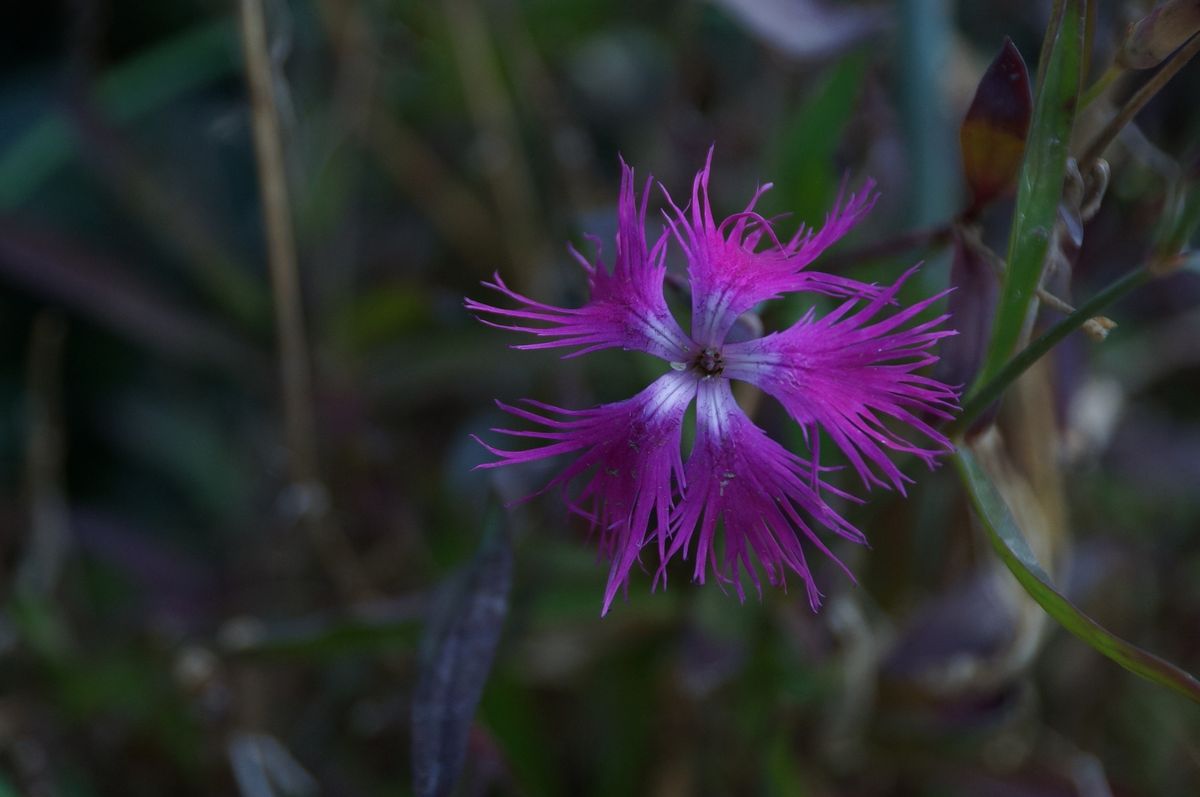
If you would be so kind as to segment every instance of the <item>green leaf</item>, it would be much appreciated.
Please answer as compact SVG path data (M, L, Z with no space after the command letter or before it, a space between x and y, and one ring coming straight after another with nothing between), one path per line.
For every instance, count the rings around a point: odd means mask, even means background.
M488 729L497 740L518 785L515 793L537 797L564 794L568 792L561 770L568 765L566 757L545 755L555 740L552 729L541 712L536 693L521 676L523 663L518 659L516 663L497 673L490 679L480 705L480 713ZM589 620L594 622L595 613L594 591L589 608Z
M398 340L406 334L418 331L430 323L432 300L421 287L407 284L377 285L361 295L348 300L335 310L329 322L331 337L338 341L340 350L356 352L367 351L377 346Z
M411 598L353 606L344 612L315 614L297 618L266 622L250 621L244 624L228 626L222 635L222 652L227 655L257 659L292 658L313 661L333 661L340 658L358 655L376 655L390 651L406 651L416 648L419 635L418 622L422 617L425 607L422 598Z
M962 445L953 458L992 545L1005 564L1032 598L1062 626L1101 653L1133 673L1174 690L1196 702L1200 702L1200 681L1176 666L1114 635L1069 601L1054 585L1048 574L1041 567L1017 525L1010 509L980 463L970 445Z
M98 83L96 100L107 116L115 122L128 123L179 96L234 72L237 67L235 33L228 17L189 30L138 55L106 73ZM62 113L53 111L31 124L0 157L0 210L17 206L74 153L73 131Z
M906 193L908 223L914 227L925 227L940 223L960 208L959 181L952 156L954 141L945 116L943 80L956 34L944 4L923 1L894 3L896 24L893 63L895 72L888 78L898 89L897 104L904 137L910 184ZM939 281L944 285L944 271ZM934 287L931 281L925 289Z
M1200 227L1200 159L1179 182L1169 196L1163 211L1153 246L1154 257L1156 268L1170 263L1187 250L1190 242Z
M1010 384L1069 335L1107 307L1134 289L1146 283L1154 275L1149 267L1143 266L1126 273L1103 289L1069 315L1052 326L1007 362L994 377L985 382L977 382L963 403L959 415L942 430L952 439L971 427L973 421L978 418L1000 397Z
M1032 120L1018 183L1018 194L1008 251L1008 262L988 354L978 380L978 385L991 378L1015 352L1023 334L1046 259L1065 178L1068 149L1080 88L1085 6L1084 0L1060 0L1055 5L1042 52Z
M763 172L772 175L777 187L764 200L769 215L776 213L792 214L789 222L793 224L800 221L818 225L835 196L839 176L834 168L836 149L857 103L866 73L867 60L863 55L854 55L842 59L833 67L821 85L796 108L778 127L779 131L770 149L772 163Z

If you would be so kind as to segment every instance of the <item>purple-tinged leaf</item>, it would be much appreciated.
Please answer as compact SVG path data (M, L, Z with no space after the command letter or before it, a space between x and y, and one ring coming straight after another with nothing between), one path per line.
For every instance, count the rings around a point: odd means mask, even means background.
M953 259L950 274L950 284L953 289L948 298L947 312L950 316L950 324L958 331L958 335L942 340L937 374L940 381L950 385L967 385L974 379L982 364L990 337L999 289L998 277L981 252L964 238L971 233L956 227L953 234Z
M1019 52L1007 36L1001 50L983 75L960 130L964 174L973 195L972 209L978 209L992 200L1012 191L1022 160L1032 112L1032 98L1028 70Z
M491 521L473 563L445 583L429 617L424 640L421 673L413 696L412 716L414 793L419 797L440 797L451 793L465 761L471 725L486 682L507 611L512 565L512 551L508 533L499 520Z
M196 314L154 290L111 259L84 251L49 231L37 230L18 217L4 216L0 218L0 281L11 283L40 298L58 304L145 347L154 349L171 358L220 366L250 378L269 371L269 360L249 343L216 322Z
M304 768L278 739L268 734L242 731L236 731L231 734L227 747L227 753L232 771L242 797L274 797L278 795L291 795L295 797L305 797L319 792L318 784L311 774Z
M183 628L203 627L218 613L221 596L217 576L203 561L174 546L161 534L154 534L123 517L92 507L78 507L71 510L70 523L75 541L85 553L119 573L139 592L137 608L160 620L168 620Z
M726 10L740 21L747 29L766 43L791 56L801 59L818 59L830 57L884 28L887 23L887 16L883 9L848 6L817 2L813 0L713 0L715 4Z
M989 663L1007 654L1013 643L1019 619L996 582L991 569L979 569L917 609L900 630L882 666L882 676L891 682L935 685L942 695L965 690L979 683L981 674L989 668Z

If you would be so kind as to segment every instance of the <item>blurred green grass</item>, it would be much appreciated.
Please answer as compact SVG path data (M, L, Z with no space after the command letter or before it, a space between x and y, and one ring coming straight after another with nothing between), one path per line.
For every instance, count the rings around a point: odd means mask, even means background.
M782 230L821 219L842 178L879 180L881 204L838 254L857 277L892 280L920 251L857 262L846 254L952 212L960 192L954 131L980 73L1006 33L1034 65L1047 4L950 10L931 3L874 4L882 23L849 30L833 50L803 51L755 30L732 2L634 5L538 1L267 5L316 382L319 447L329 499L359 578L346 595L296 522L311 494L289 490L248 110L234 17L188 2L168 14L129 0L108 16L27 7L0 49L0 521L5 593L0 626L0 794L234 794L229 747L247 731L271 734L330 794L409 794L410 711L418 675L422 605L478 548L488 492L517 497L537 488L546 472L470 473L484 455L467 437L497 418L489 401L530 396L574 407L624 397L644 383L650 364L618 353L580 362L506 349L507 335L478 326L460 305L495 268L546 301L579 301L584 280L563 245L593 231L611 248L618 154L683 196L710 143L717 143L714 203L731 212L763 181ZM857 588L826 567L827 610L814 618L794 592L744 604L673 569L668 590L649 593L650 575L635 574L628 599L598 618L606 567L552 495L513 509L515 581L496 661L469 742L463 794L1070 795L1080 772L1100 766L1114 794L1194 795L1200 717L1070 640L1054 638L1038 659L988 679L989 652L1009 638L975 640L979 609L958 592L993 563L947 473L917 474L909 500L881 494L852 513L875 547L846 553L863 580ZM1118 304L1119 334L1101 347L1072 339L1053 369L1074 530L1067 594L1116 631L1195 671L1200 660L1200 535L1195 463L1200 462L1195 307L1200 284L1189 275ZM1084 297L1141 259L1162 208L1165 180L1136 142L1114 157L1114 187L1075 264L1072 290ZM1197 70L1191 67L1138 119L1140 133L1180 164L1195 156ZM57 495L67 524L49 586L30 590L19 577L54 535ZM757 420L793 447L803 444L782 412L765 401ZM1112 48L1127 21L1107 5L1099 10L1097 49ZM67 326L59 353L34 331L49 313ZM984 220L986 239L1001 250L1009 207ZM763 312L773 329L807 309L790 300ZM480 34L496 57L490 61L460 46ZM826 25L868 4L828 4ZM1116 379L1116 405L1101 394Z

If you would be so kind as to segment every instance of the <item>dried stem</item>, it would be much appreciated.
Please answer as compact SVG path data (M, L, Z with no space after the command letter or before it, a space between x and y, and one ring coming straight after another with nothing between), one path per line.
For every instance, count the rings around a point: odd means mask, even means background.
M521 150L519 125L509 92L499 75L499 63L484 13L477 0L442 0L451 33L452 47L458 66L468 109L476 128L481 155L518 285L529 288L532 277L532 266L542 258L544 246L539 236L539 215L531 169Z
M262 352L217 322L161 294L133 275L126 265L87 251L62 233L39 229L29 219L0 215L0 275L26 291L83 316L141 346L160 352L175 363L185 362L218 367L255 389L260 389L263 366L268 363Z
M321 0L319 6L326 33L334 49L338 73L335 105L346 120L346 129L374 153L386 176L393 180L397 188L413 200L413 208L426 215L446 245L468 264L488 264L488 274L494 266L495 253L503 246L497 232L501 227L492 211L454 171L441 155L412 128L393 116L376 95L375 86L379 71L388 67L386 52L377 41L372 28L359 5L338 0Z
M212 233L203 212L185 193L162 178L130 143L125 134L111 123L99 101L103 91L95 76L99 44L105 33L108 14L98 0L71 0L68 33L71 46L66 62L65 117L73 125L82 157L110 191L165 247L177 251L195 283L241 322L249 324L261 316L266 297L237 260Z
M1093 163L1097 161L1120 132L1140 111L1200 49L1200 35L1196 35L1173 55L1170 60L1133 95L1092 141L1079 159L1080 173L1087 174L1090 170Z
M398 187L414 200L414 206L425 213L446 244L468 263L487 264L494 260L499 243L496 231L500 226L492 212L421 137L410 127L381 113L376 113L370 125L368 142L386 173Z
M202 209L183 192L170 185L131 147L123 135L103 119L84 85L66 107L79 136L82 154L118 201L142 222L144 228L166 247L176 250L191 279L226 312L246 326L262 316L266 296L237 260L213 233Z
M834 272L849 266L895 256L916 249L924 249L936 247L946 244L951 238L953 223L947 222L932 227L920 229L901 234L895 237L842 253L832 253L824 259L824 268Z
M1128 71L1119 64L1112 64L1084 93L1080 101L1080 109L1085 108L1101 96L1121 77Z
M961 239L964 245L969 248L987 262L993 275L998 281L1002 281L1006 268L1006 264L1003 258L983 242L978 227L963 225L960 229ZM1067 302L1044 288L1040 285L1036 290L1036 295L1039 301L1057 311L1066 314L1073 313L1076 309Z
M328 509L328 494L319 474L314 403L287 183L262 0L240 0L242 39L250 98L255 148L279 342L287 445L290 454L289 465L300 516L323 560L344 592L355 593L359 581L351 550L334 524Z
M64 487L64 466L65 436L61 408L62 382L62 360L67 331L66 322L57 313L43 312L35 318L29 349L28 378L28 436L27 475L30 510L30 535L27 551L18 568L16 579L19 590L41 597L47 597L56 585L70 540L68 510Z

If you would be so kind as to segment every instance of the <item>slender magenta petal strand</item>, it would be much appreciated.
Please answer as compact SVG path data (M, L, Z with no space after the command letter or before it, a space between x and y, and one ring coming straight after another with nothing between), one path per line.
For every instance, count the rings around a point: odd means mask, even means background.
M705 165L695 178L689 212L682 210L668 197L672 210L666 217L688 261L688 272L692 290L693 338L700 347L720 345L738 317L759 303L791 292L806 291L836 296L857 296L873 294L875 287L847 278L805 270L820 254L846 234L875 205L874 183L869 179L862 189L844 200L841 194L819 231L802 226L786 243L777 238L770 222L754 211L755 204L771 184L764 185L757 191L745 210L716 224L708 192L712 160L711 148Z
M821 490L836 492L820 481L812 464L783 448L750 421L734 400L728 379L713 378L700 381L697 402L697 435L694 450L684 468L688 486L673 515L671 525L672 540L668 557L681 553L684 559L694 556L693 578L702 584L710 570L721 585L732 586L738 597L744 599L743 576L761 593L761 570L771 586L785 586L787 571L795 573L803 581L810 606L816 611L821 598L804 551L804 541L842 566L813 529L816 524L852 542L864 543L866 538L823 500ZM718 522L724 526L723 545L717 543Z
M533 432L494 430L520 438L546 441L532 449L504 450L483 444L498 460L482 467L526 463L564 454L578 455L544 489L561 487L569 510L588 520L593 532L598 532L601 550L612 562L603 605L606 614L618 589L626 585L631 566L638 561L643 546L650 538L651 517L661 559L667 543L669 515L683 484L681 434L683 414L696 392L696 378L691 374L670 372L630 399L581 412L539 405L540 413L500 404L502 410L543 427Z
M610 273L598 256L594 263L574 253L588 276L590 299L583 307L565 308L538 302L510 288L497 273L485 286L519 306L508 308L467 298L464 305L490 326L531 335L546 340L515 346L520 349L577 348L569 357L612 347L642 351L670 361L685 359L691 343L667 308L663 292L666 231L652 248L646 244L645 221L650 181L639 204L635 195L633 170L622 163L622 178L618 209L618 227L615 262Z
M880 319L879 314L892 303L911 270L895 284L864 304L851 299L821 320L807 316L787 330L751 341L724 347L725 376L751 382L780 401L796 421L806 428L814 424L827 432L849 460L866 485L892 486L901 492L911 479L901 472L888 452L911 453L932 467L937 457L953 450L948 439L933 426L929 419L948 419L957 408L957 390L916 372L937 360L930 350L940 339L956 333L941 327L948 317L943 315L910 326L911 322L942 296L935 296ZM928 441L925 445L911 444L901 432L908 427Z

